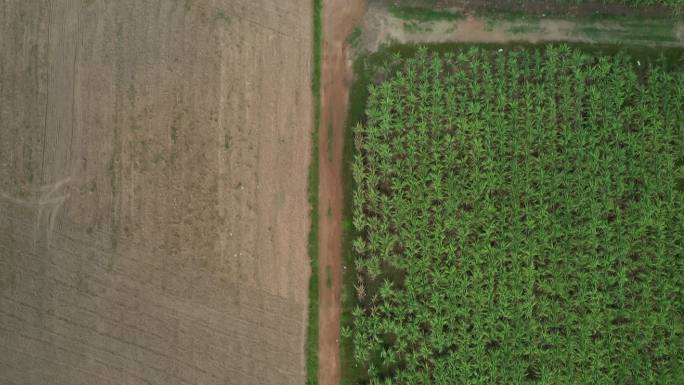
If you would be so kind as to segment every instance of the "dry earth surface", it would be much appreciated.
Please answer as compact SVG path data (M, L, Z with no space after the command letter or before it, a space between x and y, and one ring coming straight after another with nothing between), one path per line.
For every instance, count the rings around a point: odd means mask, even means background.
M307 177L311 140L311 0L5 0L0 3L0 385L159 384L303 384L305 376L304 346L307 315L309 266L306 249L308 228Z
M319 130L319 160L320 164L319 173L320 178L319 193L319 309L319 385L339 385L341 375L339 346L342 284L341 226L343 203L342 173L343 169L343 153L349 91L353 76L347 43L347 38L355 26L361 19L366 9L365 0L324 0L323 5L323 50L321 94L321 120ZM328 273L331 279L328 287Z

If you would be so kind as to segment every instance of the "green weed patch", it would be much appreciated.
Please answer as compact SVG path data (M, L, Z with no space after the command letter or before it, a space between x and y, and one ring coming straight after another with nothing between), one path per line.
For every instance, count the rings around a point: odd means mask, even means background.
M418 22L445 21L453 21L463 18L461 14L447 10L434 9L429 7L405 6L394 5L389 8L391 14L401 19L409 21Z
M323 37L322 18L322 0L313 0L313 56L312 93L313 105L312 154L308 178L308 197L310 208L310 229L308 243L308 252L310 260L311 272L309 283L309 298L306 353L306 385L313 385L318 384L318 374L319 304L319 216L319 131L321 112L320 90L322 63L322 41Z

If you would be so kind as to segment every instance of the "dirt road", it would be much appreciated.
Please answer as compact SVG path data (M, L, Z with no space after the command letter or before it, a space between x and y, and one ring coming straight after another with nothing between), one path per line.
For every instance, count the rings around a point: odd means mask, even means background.
M322 89L319 157L320 164L319 207L320 288L319 349L319 385L338 385L340 381L340 366L339 343L341 300L342 273L341 238L342 233L341 224L343 204L342 167L345 123L349 90L352 79L352 70L348 55L346 39L354 27L361 19L365 10L365 0L324 0L323 21L324 28L323 35ZM332 277L330 288L327 284L328 273Z

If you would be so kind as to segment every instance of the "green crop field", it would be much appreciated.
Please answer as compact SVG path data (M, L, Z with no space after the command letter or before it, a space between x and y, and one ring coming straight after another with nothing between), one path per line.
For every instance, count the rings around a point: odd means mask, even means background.
M421 47L415 54L391 57L370 86L365 122L355 127L353 222L356 235L353 244L357 276L352 326L343 328L342 336L352 342L354 359L365 384L684 384L684 72L677 61L636 59L625 53L592 54L562 45L533 49L500 50L475 48L439 53Z

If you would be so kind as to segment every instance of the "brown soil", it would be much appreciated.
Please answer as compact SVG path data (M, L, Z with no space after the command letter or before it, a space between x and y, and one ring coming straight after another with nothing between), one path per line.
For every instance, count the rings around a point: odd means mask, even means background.
M0 384L128 384L303 384L305 380L304 346L307 320L309 264L306 249L308 229L307 177L311 143L311 2L272 0L190 0L168 1L124 0L5 0L0 2Z
M342 233L341 224L343 204L342 170L345 123L349 90L353 75L346 40L354 27L361 19L365 10L365 0L325 0L324 4L323 17L323 49L321 107L320 144L319 226L320 274L319 285L320 301L319 338L319 385L338 385L340 381L340 356L339 345L341 304L342 270L341 239ZM332 284L328 288L327 281L327 269L332 277Z

